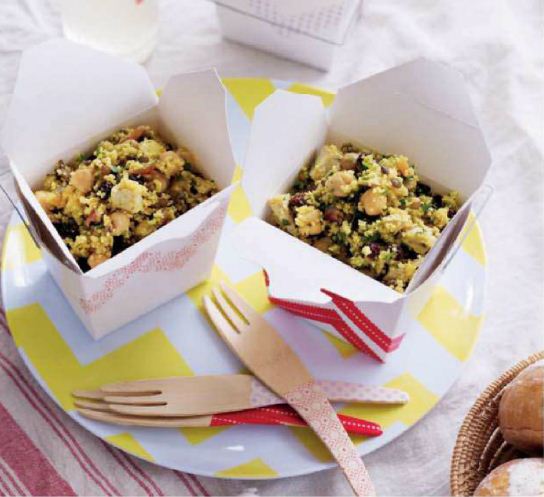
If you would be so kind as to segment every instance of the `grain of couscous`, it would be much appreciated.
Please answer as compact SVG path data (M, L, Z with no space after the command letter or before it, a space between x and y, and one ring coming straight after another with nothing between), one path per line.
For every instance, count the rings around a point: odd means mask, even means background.
M459 208L459 195L453 191L443 195L432 192L431 188L419 180L413 164L403 155L384 155L347 144L339 148L334 145L324 145L314 160L300 171L296 182L289 193L278 195L269 200L272 223L283 230L401 293L405 290L424 257L436 242L440 233Z
M41 190L34 191L38 200L83 271L96 266L120 252L207 199L217 192L216 184L194 170L195 160L191 152L182 146L176 150L147 125L133 128L123 128L102 141L90 155L81 155L69 162L58 161L51 173L46 176Z

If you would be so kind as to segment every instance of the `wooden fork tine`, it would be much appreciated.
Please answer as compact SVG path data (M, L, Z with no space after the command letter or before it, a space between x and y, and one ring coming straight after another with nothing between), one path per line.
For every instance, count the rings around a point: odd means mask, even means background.
M211 416L197 416L189 418L177 418L139 417L126 416L110 412L103 412L83 408L77 410L80 414L90 419L110 423L121 425L156 427L169 427L173 428L190 426L195 427L205 427L210 425Z
M111 412L107 412L90 409L84 408L77 408L77 412L90 419L109 423L120 424L118 416Z
M83 408L78 408L77 411L82 415L90 419L98 421L120 425L137 426L164 427L175 427L180 425L178 420L177 423L173 423L167 419L155 418L152 417L148 418L142 418L129 416L125 416L109 411L101 411Z
M165 403L165 397L161 394L152 394L150 395L139 395L141 396L133 395L128 396L118 395L107 395L102 399L107 403L112 404L135 405L161 405Z
M235 309L227 301L219 289L213 287L212 293L216 300L220 309L221 309L223 313L237 330L238 332L242 332L248 326L237 313Z
M138 380L134 381L131 381L112 383L101 387L100 390L104 392L108 395L117 395L130 396L135 395L139 396L148 395L154 395L160 393L164 382L163 380Z
M138 417L141 416L168 416L170 408L166 405L136 405L114 404L107 404L110 410L116 413L129 415Z
M223 291L231 302L235 305L242 316L249 322L251 321L251 318L259 317L258 313L242 298L240 297L238 293L226 284L225 282L221 281L220 286Z
M101 400L106 394L100 390L75 390L72 392L72 396L83 399L92 399Z
M235 340L239 335L229 322L225 319L216 305L208 296L204 296L203 301L204 306L210 319L213 323L220 334L226 336L225 340L228 346L230 340Z
M79 409L79 408L90 409L98 411L107 412L112 412L107 403L100 401L94 401L82 400L78 399L74 401L74 406Z

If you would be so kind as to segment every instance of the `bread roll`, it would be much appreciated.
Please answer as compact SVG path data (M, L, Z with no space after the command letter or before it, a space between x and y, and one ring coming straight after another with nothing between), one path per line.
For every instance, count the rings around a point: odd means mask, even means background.
M524 458L510 461L494 469L480 484L475 491L474 496L544 496L544 459L536 458Z
M543 430L544 416L544 361L539 361L521 372L504 390L499 407L499 421L500 429L505 440L524 452L542 454L544 434Z

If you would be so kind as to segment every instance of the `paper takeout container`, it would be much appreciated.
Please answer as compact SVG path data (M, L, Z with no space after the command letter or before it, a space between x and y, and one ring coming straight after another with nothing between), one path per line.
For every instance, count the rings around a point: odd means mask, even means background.
M276 91L255 110L242 182L255 216L242 223L236 232L238 242L245 255L262 266L267 274L270 298L275 303L328 329L365 352L381 360L398 347L404 335L406 317L417 314L460 242L460 237L490 165L490 156L460 74L445 66L422 59L389 70L340 89L328 114L318 97ZM464 205L450 222L414 277L405 293L401 294L265 222L268 215L267 199L290 189L300 169L325 142L339 144L351 142L385 153L404 154L414 162L422 179L438 191L458 190Z
M298 0L294 1L280 0L215 0L217 12L222 32L226 38L290 59L327 71L331 67L338 47L343 45L350 28L357 18L360 0Z
M24 207L33 236L39 244L50 272L70 303L93 337L98 338L123 325L203 281L211 271L232 187L230 183L235 168L227 126L224 88L213 70L172 76L159 99L147 74L141 66L64 40L53 40L29 49L22 55L15 89L1 137L1 144L9 158L19 197ZM90 151L100 141L120 127L149 123L170 143L187 146L197 157L197 166L202 173L217 182L220 192L114 257L83 274L32 192L40 186L58 159L69 160L79 153Z

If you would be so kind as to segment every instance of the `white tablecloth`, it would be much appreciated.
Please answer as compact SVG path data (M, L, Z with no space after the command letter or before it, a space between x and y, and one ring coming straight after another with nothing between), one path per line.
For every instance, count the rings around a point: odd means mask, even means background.
M454 2L421 0L367 0L363 7L363 17L340 52L332 71L324 73L221 39L212 4L204 0L165 0L162 4L160 41L154 54L146 66L154 82L161 86L171 73L213 66L224 76L263 76L305 82L331 89L420 56L426 56L452 65L464 74L495 162L488 180L497 190L481 218L489 260L489 272L486 321L475 351L462 376L438 406L413 428L389 445L367 457L366 461L380 495L445 495L449 493L449 464L456 433L465 414L481 390L510 365L542 347L543 247L542 191L543 179L543 54L542 45L543 3L538 0L458 0ZM0 5L0 125L3 120L13 86L21 50L45 39L61 35L60 22L55 7L45 0L1 0ZM201 479L209 493L235 495L254 486L259 494L310 495L349 494L349 489L339 471L331 470L313 475L268 482L241 482ZM1 170L6 168L5 157L0 155ZM56 453L50 452L47 457L55 463ZM75 475L65 474L69 480L80 481Z

